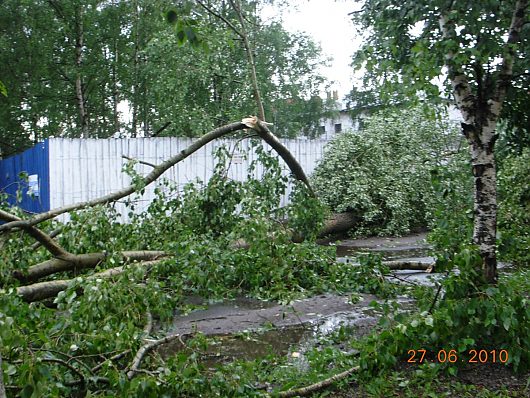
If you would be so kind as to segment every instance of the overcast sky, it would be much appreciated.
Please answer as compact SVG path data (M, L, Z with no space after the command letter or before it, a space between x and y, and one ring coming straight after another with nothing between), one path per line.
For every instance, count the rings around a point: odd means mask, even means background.
M289 31L302 31L312 36L316 42L320 43L325 55L333 57L330 68L325 68L322 72L328 79L336 82L331 88L339 91L339 98L342 99L350 90L352 85L353 71L351 66L352 54L360 46L360 40L356 40L353 25L348 13L361 7L353 1L337 0L296 0L289 2L289 6L282 9L281 17L285 28ZM278 16L278 11L269 7L263 11L266 18L273 15Z

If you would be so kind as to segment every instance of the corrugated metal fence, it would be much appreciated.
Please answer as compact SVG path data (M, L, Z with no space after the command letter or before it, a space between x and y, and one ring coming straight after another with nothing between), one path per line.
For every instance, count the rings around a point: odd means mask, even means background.
M49 174L50 208L54 208L99 197L127 186L131 183L131 178L121 170L127 161L122 155L153 164L157 164L173 156L191 144L195 140L183 138L139 138L135 139L49 139ZM246 180L248 165L257 158L248 140L240 141L227 139L214 141L206 145L164 173L162 177L175 183L181 188L187 183L198 179L205 182L212 176L215 165L214 150L222 145L228 146L234 155L228 174L229 178L241 181ZM299 140L281 140L300 163L308 175L312 173L318 161L322 157L327 140ZM142 211L154 197L154 188L160 185L160 180L146 187L144 195L135 199L135 211ZM134 169L143 176L152 170L149 165L137 164ZM116 208L122 215L123 221L127 220L127 210L124 203L117 203ZM287 204L290 187L282 199L282 205ZM281 161L284 173L289 174L285 164ZM258 178L263 171L258 168L255 173ZM271 148L263 144L267 150ZM248 153L246 159L243 153Z

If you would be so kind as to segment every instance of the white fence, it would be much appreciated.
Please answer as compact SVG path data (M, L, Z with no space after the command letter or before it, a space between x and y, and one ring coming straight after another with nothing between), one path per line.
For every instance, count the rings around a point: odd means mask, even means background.
M58 138L49 140L49 165L50 209L69 204L89 200L108 194L129 185L132 179L121 170L127 161L122 155L153 164L157 164L175 155L192 143L194 139L180 138L95 139L69 139ZM177 184L181 188L187 183L198 179L205 182L212 176L215 164L213 151L220 146L227 145L233 151L238 140L226 139L209 143L164 173L162 177ZM298 140L282 141L300 163L309 176L321 158L328 140ZM256 157L248 140L239 142L227 176L233 180L245 181L248 167ZM154 196L154 189L161 183L158 181L146 187L144 194L136 200L135 211L140 211L146 208ZM137 164L134 169L143 176L153 169L150 166ZM116 208L122 215L122 220L127 221L125 203L117 203ZM282 205L287 204L290 187L282 199ZM285 174L289 173L285 164L281 161ZM257 168L256 177L260 176L263 171ZM248 151L248 158L240 155ZM263 144L265 148L270 149L267 145Z

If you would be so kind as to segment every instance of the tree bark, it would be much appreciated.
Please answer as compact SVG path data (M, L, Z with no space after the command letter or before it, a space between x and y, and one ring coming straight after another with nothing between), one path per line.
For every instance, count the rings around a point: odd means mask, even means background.
M332 214L330 218L326 220L322 229L318 235L319 239L328 235L347 231L353 228L359 221L359 217L352 213L336 213Z
M25 272L17 270L13 271L13 276L19 280L26 283L35 281L46 276L65 271L72 271L77 272L81 270L95 267L107 258L107 253L90 253L77 255L69 254L60 258L54 258L32 266ZM162 257L166 257L167 253L160 251L125 251L120 253L125 261L141 261L154 260Z
M497 279L496 238L497 212L496 189L496 168L494 154L494 147L497 136L495 130L507 89L511 83L513 75L513 65L515 57L515 46L520 40L520 33L525 22L528 0L518 0L515 6L505 48L505 53L498 71L498 77L494 91L487 91L482 80L483 70L481 65L476 66L477 92L473 93L470 86L469 81L461 66L456 59L457 54L451 50L446 54L446 63L456 103L463 117L462 130L468 142L470 149L474 182L474 220L473 243L478 246L482 260L482 273L487 283L495 283ZM455 22L451 20L448 13L442 12L439 20L440 28L444 40L452 40L456 37Z
M68 288L69 285L74 279L68 279L66 280L59 280L40 282L25 286L17 287L17 294L21 296L26 302L33 302L48 299L56 296L60 292ZM119 275L124 272L125 268L126 267L121 266L113 268L88 276L87 279L90 280L100 278L110 278ZM162 260L155 260L153 261L147 261L134 264L134 266L149 267L155 265Z

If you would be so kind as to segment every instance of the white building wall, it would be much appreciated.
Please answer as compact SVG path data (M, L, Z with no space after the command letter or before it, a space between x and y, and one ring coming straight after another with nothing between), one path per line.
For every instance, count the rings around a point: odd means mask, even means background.
M149 163L156 164L168 159L190 145L194 139L180 138L93 139L69 139L55 138L49 140L50 204L51 209L74 203L90 200L110 193L125 187L131 183L131 178L121 170L127 161L122 155ZM205 182L212 176L215 164L213 151L220 146L226 144L233 150L236 140L216 140L203 147L164 173L162 177L177 184L181 190L185 184L198 179ZM324 148L328 140L282 140L284 144L299 162L308 175L312 173L318 161L323 156ZM249 149L251 143L247 140L238 143L240 150L236 151L227 176L235 180L245 181L249 164L257 157L250 151L246 160L240 155ZM131 195L130 199L134 199L136 212L143 211L154 197L154 189L161 183L160 179L147 187L144 194L139 197ZM126 221L128 211L124 198L114 206L122 215L122 221ZM138 163L134 168L141 176L149 173L152 167ZM287 204L291 186L281 201L282 205ZM285 163L281 162L285 175L289 173ZM258 178L264 171L259 169L255 172Z

